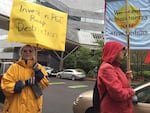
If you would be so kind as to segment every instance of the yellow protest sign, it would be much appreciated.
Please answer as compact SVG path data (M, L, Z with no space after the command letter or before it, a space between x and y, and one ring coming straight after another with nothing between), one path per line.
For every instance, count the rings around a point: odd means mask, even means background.
M64 51L65 49L66 36L67 22L67 14L50 8L34 3L26 1L27 0L14 0L13 7L12 5L12 10L10 18L10 23L8 37L8 41L12 41L19 42L27 44L32 44L30 45L37 46L38 44L38 47L45 48L49 49L56 50Z

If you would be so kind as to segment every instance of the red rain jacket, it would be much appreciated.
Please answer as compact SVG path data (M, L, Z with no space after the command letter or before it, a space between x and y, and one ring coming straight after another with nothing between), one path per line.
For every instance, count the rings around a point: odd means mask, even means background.
M124 72L121 70L120 65L119 63L115 62L116 57L118 54L124 47L123 45L117 42L113 41L112 42L108 42L104 45L103 49L102 58L103 62L99 68L98 75L98 87L100 95L103 95L106 90L107 92L100 105L101 113L133 113L132 97L134 94L134 92L132 88L130 88L128 81Z

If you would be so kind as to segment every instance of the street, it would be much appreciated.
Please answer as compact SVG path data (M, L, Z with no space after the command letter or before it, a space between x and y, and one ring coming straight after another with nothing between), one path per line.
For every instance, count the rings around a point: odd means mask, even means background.
M63 79L60 79L52 77L50 79L50 86L46 89L44 91L43 109L43 113L73 113L72 108L73 102L78 95L82 92L86 91L93 88L94 82L92 81L75 81Z

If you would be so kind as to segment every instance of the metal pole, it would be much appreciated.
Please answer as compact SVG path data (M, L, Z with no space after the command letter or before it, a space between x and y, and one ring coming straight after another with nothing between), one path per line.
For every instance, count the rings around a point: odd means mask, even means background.
M63 60L64 52L61 52L61 56L60 61L59 71L63 70Z
M129 22L128 15L129 17L128 12L128 0L126 0L126 29L127 43L127 70L130 70L130 39L129 26Z
M129 18L128 4L128 0L126 0L126 29L127 43L127 71L130 71L131 70L130 61L130 38L129 25L129 20L128 16ZM129 83L131 83L131 79L129 79Z

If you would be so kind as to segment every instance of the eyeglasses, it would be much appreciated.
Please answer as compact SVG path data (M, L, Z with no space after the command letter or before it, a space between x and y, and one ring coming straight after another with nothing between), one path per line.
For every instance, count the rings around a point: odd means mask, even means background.
M23 50L24 53L28 53L26 52L32 53L34 51L30 50Z

